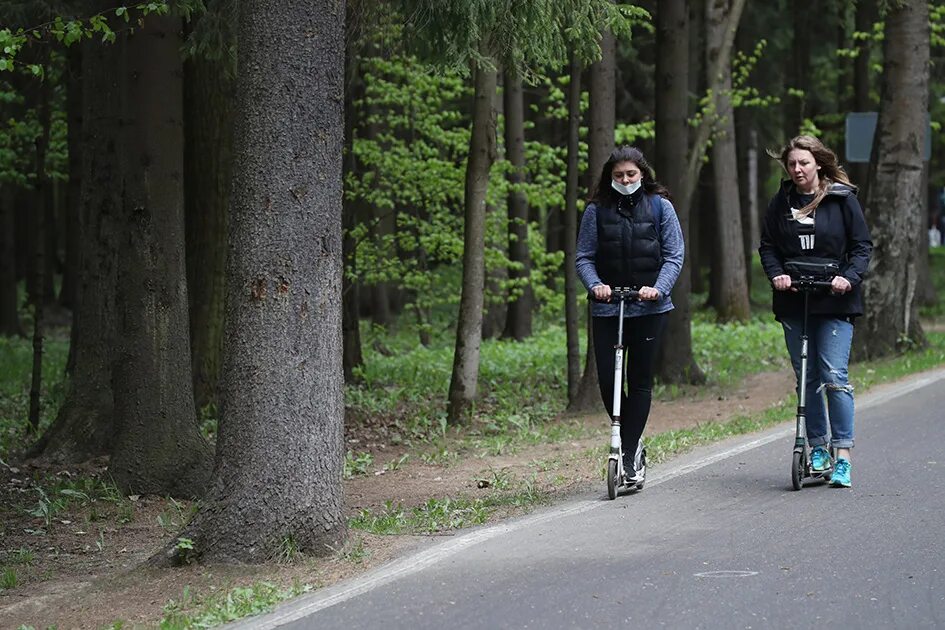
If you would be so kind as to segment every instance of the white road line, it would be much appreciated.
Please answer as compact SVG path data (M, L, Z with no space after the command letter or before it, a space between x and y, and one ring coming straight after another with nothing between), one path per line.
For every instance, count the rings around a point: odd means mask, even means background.
M565 517L579 514L614 504L597 499L580 501L522 518L472 531L415 554L394 561L350 582L342 583L299 598L266 615L237 622L231 628L259 630L273 628L289 623L426 568L481 542L528 527ZM655 486L794 434L793 423L770 430L760 437L734 446L691 463L666 467L660 466L657 473L647 481L647 486ZM945 378L945 368L909 378L899 383L888 386L879 392L862 396L856 407L861 410L876 406L907 394Z

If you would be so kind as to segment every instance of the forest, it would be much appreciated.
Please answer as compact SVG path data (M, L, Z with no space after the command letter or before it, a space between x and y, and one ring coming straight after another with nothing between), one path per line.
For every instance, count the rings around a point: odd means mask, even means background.
M267 561L287 549L324 556L357 528L346 511L343 481L366 471L379 454L354 447L350 436L370 430L390 443L428 445L453 432L490 433L536 427L573 414L602 414L584 290L574 272L575 240L582 211L607 157L616 146L639 146L671 193L686 243L686 257L658 366L659 394L668 398L768 370L784 344L770 314L770 287L757 261L761 217L785 173L770 153L798 134L814 135L835 151L857 187L875 247L854 347L855 360L866 362L943 351L941 333L923 326L942 317L941 252L928 238L945 211L945 2L912 0L726 0L615 2L611 0L264 0L163 0L123 5L113 0L0 0L0 461L8 472L36 461L59 467L94 464L117 496L158 496L195 503L191 517L148 554L157 565ZM868 154L851 155L850 113L876 114Z

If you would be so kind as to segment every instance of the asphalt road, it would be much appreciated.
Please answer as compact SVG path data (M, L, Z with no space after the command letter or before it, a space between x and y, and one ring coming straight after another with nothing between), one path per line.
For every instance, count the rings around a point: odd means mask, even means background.
M945 624L945 370L913 378L881 393L859 397L851 490L812 484L797 493L790 488L790 458L794 431L791 425L697 451L651 471L646 490L608 502L603 482L599 491L536 515L448 539L361 578L288 603L270 615L240 624L252 628L598 628L610 625L638 628L935 628Z

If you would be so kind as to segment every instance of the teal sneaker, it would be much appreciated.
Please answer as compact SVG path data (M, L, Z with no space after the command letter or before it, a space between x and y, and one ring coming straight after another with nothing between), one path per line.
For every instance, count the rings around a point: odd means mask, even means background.
M817 446L811 450L811 470L814 472L823 472L829 470L831 467L831 460L829 452L827 449L821 446Z
M851 479L850 474L851 468L851 464L849 460L842 458L838 458L835 465L835 469L831 477L831 486L836 487L840 487L851 488Z

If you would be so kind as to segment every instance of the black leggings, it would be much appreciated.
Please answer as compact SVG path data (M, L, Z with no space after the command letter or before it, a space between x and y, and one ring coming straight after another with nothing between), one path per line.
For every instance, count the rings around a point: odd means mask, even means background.
M668 313L625 318L623 332L625 371L627 387L627 393L621 392L621 439L625 452L632 452L644 431L650 410L655 361L662 334L665 328ZM615 366L615 348L618 329L618 317L592 317L594 343L598 372L599 387L606 410L613 417L614 372Z

